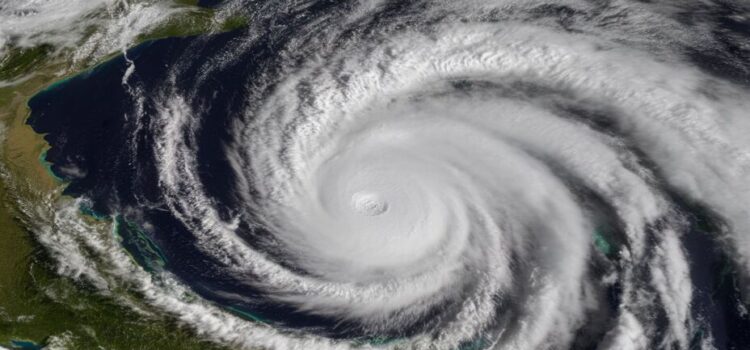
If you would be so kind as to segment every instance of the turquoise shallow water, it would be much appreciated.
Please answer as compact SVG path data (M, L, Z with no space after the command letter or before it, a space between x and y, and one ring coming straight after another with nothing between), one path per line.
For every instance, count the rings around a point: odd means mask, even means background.
M30 341L18 340L13 340L10 345L12 349L27 350L40 350L44 348L43 346Z
M55 177L70 184L65 194L88 198L90 205L80 207L82 213L101 220L112 220L121 245L139 265L152 273L168 271L203 298L255 324L362 344L388 345L416 334L433 332L436 339L458 305L442 301L406 325L379 328L338 315L342 308L315 313L283 300L285 291L267 287L264 273L235 274L227 268L235 257L199 246L198 233L210 231L216 221L232 221L239 241L285 269L310 279L322 278L298 263L257 219L238 193L254 192L238 181L226 146L236 140L227 131L247 109L262 106L263 99L275 86L277 75L304 60L306 54L317 53L321 48L301 45L300 53L285 45L308 41L296 37L302 28L339 30L328 14L342 9L331 3L319 3L301 10L306 16L277 15L273 23L286 29L263 32L227 62L204 79L206 63L223 59L227 48L248 39L242 31L213 36L155 41L128 51L128 57L137 68L129 83L143 91L143 111L133 111L139 101L121 79L129 64L120 56L83 75L70 78L39 94L30 103L33 115L29 122L38 132L46 134L52 148L40 156ZM660 264L660 233L678 220L658 220L643 228L647 255L634 262L620 254L629 244L623 223L607 198L596 198L580 188L583 182L572 178L569 185L577 200L588 203L584 209L603 221L585 227L585 249L592 253L586 269L586 284L601 301L575 335L575 347L592 350L607 340L606 331L613 328L622 310L623 290L643 289L653 303L647 310L637 310L650 328L654 347L662 334L669 334L669 308L660 304L652 287L652 266ZM671 214L680 213L680 247L684 247L694 295L686 301L699 325L689 330L692 348L712 337L721 349L732 349L748 343L748 316L740 313L736 274L713 238L721 234L715 215L687 204L660 181L654 180L647 185L671 204ZM165 144L158 120L163 117L164 101L152 97L165 93L165 81L170 81L167 91L186 99L198 127L191 124L167 136L185 137L184 151L195 155L194 182L168 193L159 176L164 174L155 156ZM380 25L397 32L416 23L430 29L445 18L424 19L409 4L394 2L372 22L345 32L340 36L367 44ZM512 260L514 290L495 295L498 319L511 315L523 319L523 307L535 287L524 288L524 281L536 282L535 261ZM487 88L504 97L534 100L545 94L552 94L551 100L570 97L532 84L509 88L480 81L450 85L450 93L462 96ZM587 107L563 111L558 105L542 107L609 137L627 140L628 135ZM196 214L166 203L165 198L173 196L190 201L197 188L205 192L212 210ZM658 169L635 145L625 144L620 151L627 151L658 179ZM492 324L473 333L471 341L462 342L462 349L485 349L491 344L481 333L498 325ZM576 12L563 6L550 5L530 12L552 18ZM453 291L449 299L471 300L472 287L481 282L467 279L463 289ZM310 85L300 84L298 100L312 101ZM349 77L334 72L335 84L346 86ZM567 251L551 251L541 257L566 257ZM542 242L532 241L527 250L548 248ZM333 44L325 49L336 53L339 47ZM293 137L293 132L284 132L279 138ZM314 27L319 23L327 23L327 28ZM627 281L617 276L636 276ZM360 284L349 284L356 291ZM521 327L508 326L511 332Z

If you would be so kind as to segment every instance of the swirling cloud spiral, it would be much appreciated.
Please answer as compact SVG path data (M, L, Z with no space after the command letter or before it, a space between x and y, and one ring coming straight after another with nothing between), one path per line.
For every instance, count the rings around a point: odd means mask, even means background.
M739 296L732 308L744 308L750 264L750 155L747 77L748 61L725 53L709 20L698 16L704 3L605 1L470 1L299 3L284 6L228 3L222 11L248 11L251 24L216 49L212 36L195 40L180 60L165 67L165 79L157 85L137 81L142 67L136 58L128 88L136 102L128 119L134 133L131 151L142 141L154 145L151 153L163 209L185 228L192 246L206 258L201 263L233 287L190 281L167 267L160 277L135 277L150 303L220 342L249 348L538 349L712 349L727 336L716 334L695 256L706 253L725 257L733 269ZM296 323L281 317L258 323L216 306L237 305L249 313L264 302L308 320ZM118 210L143 226L159 245L159 224L130 206ZM204 146L214 115L223 115L219 146ZM205 166L204 156L217 153L226 173ZM207 300L186 301L175 294L192 289ZM706 55L724 61L721 69L697 62ZM242 81L224 89L216 81L232 76ZM701 251L699 239L709 242L717 249ZM723 33L730 41L741 34Z

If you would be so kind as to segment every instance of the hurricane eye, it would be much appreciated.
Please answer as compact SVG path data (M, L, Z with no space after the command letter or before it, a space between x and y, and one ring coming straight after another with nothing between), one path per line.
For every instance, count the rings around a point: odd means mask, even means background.
M19 222L26 224L56 264L39 264L33 254L30 286L37 286L37 266L48 265L86 286L84 294L135 309L138 322L182 323L199 338L237 349L530 350L534 349L663 350L750 349L750 284L750 184L750 57L747 1L526 0L332 1L242 0L196 1L70 0L0 1L0 104L11 101L1 149L8 166L0 169L10 199L18 201ZM141 343L107 344L112 327L88 329L94 307L54 288L40 288L41 299L67 304L63 316L79 312L87 322L53 327L70 333L71 348L139 348ZM52 324L51 319L26 323L0 300L0 349L14 332ZM16 118L28 109L22 95L34 90L28 123L38 134L34 145ZM170 341L183 337L181 332L161 337ZM46 171L56 178L35 179Z
M364 215L371 216L375 216L383 214L388 210L388 203L382 198L375 193L361 192L357 192L352 197L352 206L357 213Z

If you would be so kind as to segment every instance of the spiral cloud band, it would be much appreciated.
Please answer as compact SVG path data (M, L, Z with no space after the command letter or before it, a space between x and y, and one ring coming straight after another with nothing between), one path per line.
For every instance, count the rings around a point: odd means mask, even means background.
M60 270L109 291L123 283L136 286L148 309L168 313L216 341L245 348L292 349L365 348L424 349L717 349L744 341L719 320L734 319L744 325L750 267L750 152L746 60L716 40L709 5L700 2L647 4L627 1L474 1L296 2L285 5L238 2L225 4L221 11L248 13L249 28L231 33L150 43L127 53L132 67L116 60L86 78L74 79L57 89L72 91L94 80L118 90L125 102L93 109L48 93L30 104L34 128L49 134L54 172L70 181L66 191L101 213L118 218L122 237L92 234L96 229L69 207L60 207L37 228L40 239L60 260ZM706 266L724 261L733 282L721 302L711 301L714 275ZM67 119L56 122L44 105L62 106ZM72 122L92 113L108 123ZM75 138L75 128L108 138ZM744 40L740 31L722 34L729 40ZM748 20L723 14L747 25ZM740 8L729 2L723 10Z

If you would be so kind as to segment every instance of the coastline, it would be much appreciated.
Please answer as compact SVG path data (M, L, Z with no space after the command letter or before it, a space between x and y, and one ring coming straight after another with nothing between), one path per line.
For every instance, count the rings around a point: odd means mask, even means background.
M73 349L88 349L103 346L107 348L148 348L158 344L160 348L191 349L220 349L214 344L200 338L167 317L140 314L101 295L83 284L57 274L54 265L42 246L35 239L25 223L18 203L43 203L51 197L61 197L64 180L52 171L44 156L49 148L43 134L37 134L26 121L30 114L28 101L36 95L60 85L71 78L87 72L118 57L122 53L113 53L85 69L71 69L70 64L61 57L48 58L39 64L32 64L15 84L0 87L0 123L3 137L0 153L2 165L2 180L0 192L4 202L0 206L0 226L3 230L0 246L0 346L16 348L19 343L43 346L61 342ZM213 23L212 9L195 8L188 15L198 13L197 17L169 21L167 25L139 38L137 45L162 38L193 35L241 28L237 24ZM81 215L94 220L101 220L96 214L81 210ZM201 25L191 25L197 21L203 21Z

